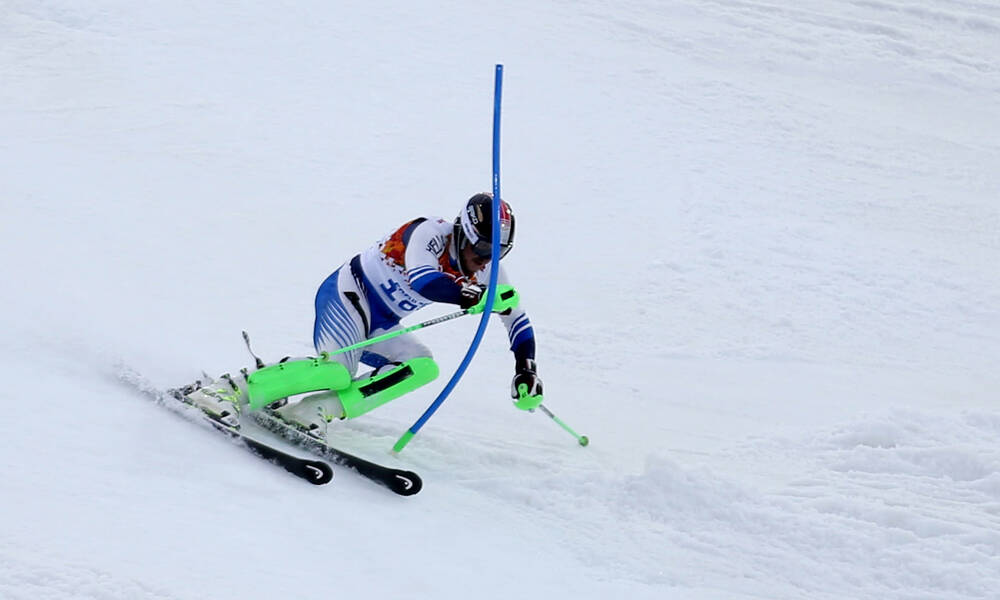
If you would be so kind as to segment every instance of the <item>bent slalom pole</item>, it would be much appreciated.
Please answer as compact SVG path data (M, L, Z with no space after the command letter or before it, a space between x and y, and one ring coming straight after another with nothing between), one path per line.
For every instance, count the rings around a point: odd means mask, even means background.
M539 404L539 408L555 422L566 431L575 437L581 446L587 446L589 443L589 439L587 436L578 434L568 425L553 413L543 404Z
M460 380L475 354L482 339L494 306L498 278L500 246L500 162L499 158L500 146L500 114L503 66L497 63L495 73L492 167L493 166L492 241L492 256L490 266L490 275L484 312L472 342L465 356L454 374L440 394L421 416L397 441L393 447L393 452L397 453L401 452L445 400Z

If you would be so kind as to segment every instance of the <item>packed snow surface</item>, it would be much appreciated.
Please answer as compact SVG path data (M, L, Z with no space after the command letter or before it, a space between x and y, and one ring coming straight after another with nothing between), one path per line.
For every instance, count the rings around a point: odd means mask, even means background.
M968 0L676 0L470 3L7 0L0 4L0 353L3 369L0 469L0 597L5 600L128 599L524 598L995 600L1000 579L1000 4ZM477 323L471 317L421 331L442 366L441 379L362 418L337 424L332 436L345 449L422 474L424 490L404 499L340 468L330 486L312 487L148 400L119 379L128 372L160 390L251 364L239 334L247 328L264 360L310 353L315 287L346 259L413 216L454 217L465 198L491 188L492 73L503 63L502 190L518 216L516 246L505 262L534 324L547 407L592 441L585 449L541 412L518 412L507 397L513 363L500 322L493 322L473 365L441 409L398 458L388 448L437 396L464 354ZM408 323L451 311L433 306Z

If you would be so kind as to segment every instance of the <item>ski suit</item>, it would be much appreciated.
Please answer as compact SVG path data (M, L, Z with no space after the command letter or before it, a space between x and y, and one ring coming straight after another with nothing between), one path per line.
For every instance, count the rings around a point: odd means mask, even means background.
M466 282L484 285L488 282L490 266L469 275L461 273L452 222L436 217L420 217L406 223L338 268L320 286L315 299L314 345L317 352L336 350L399 328L401 319L434 302L459 304L462 284ZM361 349L333 355L354 376L361 362L376 369L390 363L402 363L414 358L432 357L431 351L412 334L405 334ZM525 310L519 306L500 317L507 330L511 349L517 359L534 359L535 345L533 329ZM501 266L497 277L500 284L510 284L505 271Z

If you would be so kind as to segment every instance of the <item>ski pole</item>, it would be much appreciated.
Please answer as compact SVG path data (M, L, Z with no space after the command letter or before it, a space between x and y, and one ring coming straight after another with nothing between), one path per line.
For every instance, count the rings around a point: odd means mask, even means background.
M327 356L338 354L364 347L414 331L427 327L455 319L465 315L470 314L469 309L464 309L407 327L401 330L388 332L388 333L353 344L333 351L326 352ZM251 355L255 360L257 369L264 368L264 363L253 351L250 346L250 341L247 332L243 331L244 340Z
M464 309L407 327L398 331L394 331L326 353L332 355L346 352L370 345L430 326L442 323L448 321L470 314L468 309Z
M473 312L476 308L475 306L448 314L413 325L400 330L394 331L325 353L328 356L342 353L367 346L427 327L445 322L470 314L478 314ZM510 286L506 286L496 293L502 299L509 302L513 298L514 306L518 302L516 290ZM255 360L258 369L263 368L264 364L258 356L252 350L247 332L242 331L243 337L249 352Z
M582 446L587 446L589 443L589 439L587 436L578 434L568 425L553 413L543 404L539 404L538 408L539 408L554 421L577 439L578 443Z
M342 353L370 345L411 332L448 321L470 314L477 314L475 305L473 307L461 310L416 324L397 331L393 331L326 353L332 355ZM516 290L510 286L505 286L496 292L497 296L505 301L512 301L515 305L519 300Z
M249 352L255 361L255 365L258 370L264 368L265 365L258 355L256 355L252 349L250 339L247 331L243 330L242 335L245 342L247 348Z

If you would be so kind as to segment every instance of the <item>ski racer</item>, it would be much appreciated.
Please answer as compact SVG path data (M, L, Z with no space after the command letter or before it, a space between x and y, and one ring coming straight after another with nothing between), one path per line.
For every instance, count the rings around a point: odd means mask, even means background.
M492 194L481 193L470 197L453 223L438 217L419 217L408 222L339 267L322 282L316 295L313 343L319 358L283 362L236 378L227 378L232 390L209 386L191 392L186 398L209 413L230 413L248 400L251 411L268 405L284 421L315 435L325 436L326 425L335 419L354 418L433 381L440 373L429 348L408 332L365 347L334 354L337 350L402 328L400 320L434 302L454 304L473 313L484 311L492 248ZM542 401L542 382L537 373L534 332L525 310L519 306L517 294L497 295L493 307L505 325L516 365L510 393L519 409L534 410ZM500 260L510 252L514 244L515 218L508 202L500 201ZM498 289L513 289L502 266L498 275ZM356 376L361 363L373 369ZM298 399L292 397L310 392L317 392Z

